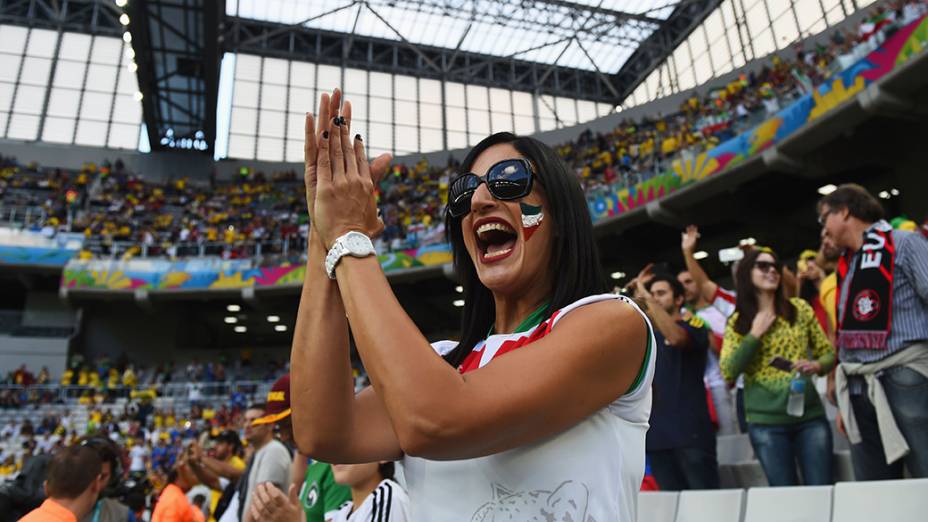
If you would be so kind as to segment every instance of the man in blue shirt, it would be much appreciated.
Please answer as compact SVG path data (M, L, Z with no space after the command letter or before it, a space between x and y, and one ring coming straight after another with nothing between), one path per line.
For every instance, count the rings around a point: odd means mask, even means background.
M646 440L646 451L655 479L662 490L715 489L719 487L715 432L710 418L703 376L705 370L709 343L707 326L696 316L684 321L680 312L684 302L684 289L677 279L668 274L653 275L638 278L636 297L645 303L648 315L654 325L657 351L653 390L653 400L649 431Z

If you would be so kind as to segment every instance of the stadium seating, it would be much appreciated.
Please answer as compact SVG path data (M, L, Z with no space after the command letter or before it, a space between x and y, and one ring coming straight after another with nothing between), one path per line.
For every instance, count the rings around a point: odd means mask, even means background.
M740 489L730 489L726 490L706 491L685 491L680 493L677 511L676 522L741 522L743 512L745 492Z
M817 522L831 520L833 486L810 486L803 487L750 488L747 493L747 501L744 522Z
M928 519L928 479L908 479L906 480L858 482L840 482L834 486L817 486L774 488L758 488L711 491L687 491L679 493L657 492L643 492L639 495L638 510L638 522L869 522L880 521L913 522Z
M677 514L677 510L680 492L648 492L639 494L637 514L638 520L642 522L674 522Z
M834 508L832 520L836 522L870 522L878 520L893 521L922 521L928 519L928 479L908 479L901 480L870 482L844 482L836 484L834 494Z

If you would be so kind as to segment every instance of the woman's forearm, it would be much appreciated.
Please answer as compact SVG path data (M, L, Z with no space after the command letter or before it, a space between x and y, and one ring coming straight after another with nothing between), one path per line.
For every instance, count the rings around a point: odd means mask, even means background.
M339 288L348 316L356 344L372 383L388 412L401 445L411 436L415 436L432 423L436 406L443 403L443 398L454 397L456 388L464 384L463 377L430 349L427 341L396 299L376 259L371 257L361 259L345 257L338 266Z
M310 455L319 449L345 440L350 432L352 404L354 396L349 354L348 322L336 282L329 279L324 270L325 249L314 228L310 235L307 264L294 333L291 355L291 397L294 438L301 452Z

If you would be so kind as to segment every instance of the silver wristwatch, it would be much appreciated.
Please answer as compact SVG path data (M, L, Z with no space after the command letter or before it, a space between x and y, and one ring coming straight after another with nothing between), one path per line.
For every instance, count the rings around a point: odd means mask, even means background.
M325 261L325 269L327 274L330 279L335 279L335 269L340 259L346 255L360 258L372 255L376 255L376 251L372 242L369 237L362 233L354 231L350 231L336 239L332 247L328 252Z

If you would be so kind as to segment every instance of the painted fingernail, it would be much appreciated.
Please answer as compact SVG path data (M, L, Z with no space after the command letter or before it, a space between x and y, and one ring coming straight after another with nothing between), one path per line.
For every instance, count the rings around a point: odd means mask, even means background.
M340 119L339 117L335 117L334 119L333 117L333 124L337 126L338 126L342 123L340 123Z
M356 134L355 139L358 141L363 141L361 136L360 134Z
M324 131L322 137L323 135L323 139L328 139L329 135L328 131Z
M338 117L339 123L339 125L345 125L347 122L344 116L340 116Z

